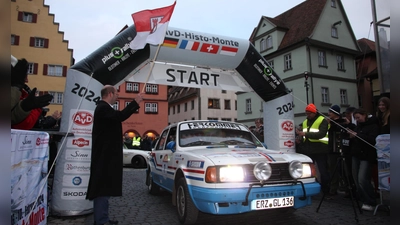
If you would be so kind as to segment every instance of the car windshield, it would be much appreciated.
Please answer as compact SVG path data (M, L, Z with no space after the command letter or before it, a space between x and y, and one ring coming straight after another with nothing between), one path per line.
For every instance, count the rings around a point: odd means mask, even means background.
M232 145L244 147L261 147L263 146L260 141L257 140L247 128L242 125L226 122L196 122L194 123L185 123L180 125L180 133L178 142L181 147L206 146L225 146Z

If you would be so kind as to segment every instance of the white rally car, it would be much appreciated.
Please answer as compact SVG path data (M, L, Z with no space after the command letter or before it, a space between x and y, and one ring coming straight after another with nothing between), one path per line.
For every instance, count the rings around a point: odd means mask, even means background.
M157 194L161 188L172 193L172 203L176 206L179 219L182 224L192 224L196 222L199 211L214 214L235 214L258 210L286 208L300 208L311 204L311 196L318 194L321 186L316 181L315 169L311 159L305 155L294 153L285 153L275 150L266 149L262 144L250 131L247 127L240 123L221 121L197 121L186 121L171 125L164 129L158 142L150 154L148 163L146 183L150 194Z

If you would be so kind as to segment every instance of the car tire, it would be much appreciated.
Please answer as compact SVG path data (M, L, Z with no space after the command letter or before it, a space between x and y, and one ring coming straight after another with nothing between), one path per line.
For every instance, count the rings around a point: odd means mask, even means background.
M151 176L151 171L149 171L147 172L148 188L148 193L154 195L155 195L159 194L160 190L160 189L159 185L155 184L153 181L152 174Z
M188 190L186 182L184 177L181 177L178 181L176 189L176 205L178 217L181 224L193 224L196 222L198 215L199 211L194 204Z
M131 163L134 169L135 168L144 168L146 166L146 162L144 158L141 156L139 155L137 155L132 158Z

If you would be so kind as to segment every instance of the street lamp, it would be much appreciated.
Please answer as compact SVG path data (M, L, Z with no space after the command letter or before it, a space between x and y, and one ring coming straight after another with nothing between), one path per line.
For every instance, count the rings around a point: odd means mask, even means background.
M305 81L304 82L304 86L306 89L306 96L307 104L309 104L308 92L309 88L308 80L309 74L308 76L308 71L305 71L304 74Z

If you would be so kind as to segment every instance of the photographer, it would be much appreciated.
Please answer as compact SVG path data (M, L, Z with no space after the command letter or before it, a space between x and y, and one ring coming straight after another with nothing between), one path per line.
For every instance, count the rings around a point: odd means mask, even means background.
M61 117L61 113L57 112L59 111L57 110L50 116L46 116L49 109L47 108L43 108L42 111L42 113L36 123L34 127L35 128L45 130L51 129L54 130L59 129L58 123Z

